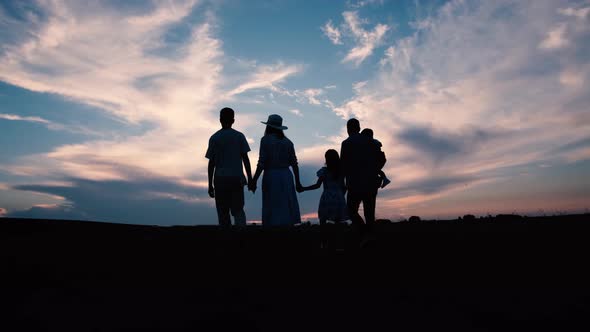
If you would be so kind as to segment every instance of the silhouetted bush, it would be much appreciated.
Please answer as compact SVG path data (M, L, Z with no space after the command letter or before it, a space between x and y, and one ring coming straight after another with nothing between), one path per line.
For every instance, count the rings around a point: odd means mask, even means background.
M522 220L523 218L522 216L515 214L499 214L495 216L496 221L515 221Z
M475 221L476 219L477 218L473 215L471 214L467 214L463 216L463 220L466 221Z
M409 222L420 222L421 220L422 219L418 216L412 216L409 218Z

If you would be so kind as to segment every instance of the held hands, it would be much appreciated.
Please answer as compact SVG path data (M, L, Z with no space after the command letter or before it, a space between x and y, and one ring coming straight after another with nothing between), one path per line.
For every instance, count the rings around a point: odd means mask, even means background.
M305 188L299 183L297 183L296 186L296 191L299 193L301 193L305 191Z
M215 192L214 187L210 185L208 189L208 193L211 198L215 198Z

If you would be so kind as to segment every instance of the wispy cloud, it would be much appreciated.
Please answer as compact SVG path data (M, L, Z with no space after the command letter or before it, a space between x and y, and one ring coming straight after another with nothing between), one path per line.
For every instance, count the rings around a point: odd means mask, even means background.
M569 41L565 38L566 28L567 26L564 24L559 24L550 30L547 34L546 38L540 42L539 47L545 49L556 49L564 47L568 45Z
M368 57L372 54L374 49L382 44L385 33L391 28L384 24L377 24L372 31L368 31L363 28L357 12L352 11L350 12L344 12L343 16L348 28L354 37L356 44L348 53L342 62L354 62L355 65L359 65Z
M8 120L13 121L21 121L37 123L46 124L50 124L51 122L47 120L40 117L34 116L21 116L13 114L0 113L0 119Z
M87 127L78 125L66 125L58 123L36 116L22 116L14 114L0 113L0 119L12 121L21 121L41 124L51 130L61 131L65 131L73 133L99 137L99 136L103 136L103 133L98 132L91 129Z
M291 109L287 112L289 112L297 116L302 117L303 117L303 113L298 109Z
M367 30L362 26L366 23L360 19L357 11L346 11L342 13L344 19L344 23L339 28L334 26L330 20L322 27L322 31L330 40L333 44L337 45L344 44L343 39L344 35L350 40L352 47L342 61L343 63L352 62L355 66L359 66L365 59L372 55L374 50L383 44L385 35L390 29L389 25L382 24L378 24L371 30Z
M338 45L342 44L341 38L341 34L339 29L333 25L331 20L330 20L321 28L325 36L329 38L329 39L333 44Z
M384 2L384 0L362 0L358 1L350 1L348 2L348 6L352 8L361 8L370 5L382 5Z
M218 125L217 112L223 102L251 89L272 89L274 85L301 71L303 66L280 63L255 65L254 73L234 75L230 81L222 77L223 65L231 60L224 56L221 41L215 37L216 26L212 15L205 15L198 24L191 22L187 36L182 42L168 45L164 37L171 27L182 25L201 4L197 1L176 1L155 2L147 6L130 6L123 10L104 3L93 3L83 7L73 2L40 2L39 7L17 26L12 26L12 31L27 30L31 34L11 44L3 45L5 50L0 57L0 80L34 91L53 93L94 106L132 126L146 124L150 129L140 134L117 133L100 139L60 146L47 153L33 156L36 167L25 171L74 176L93 179L120 179L130 176L121 170L127 167L144 170L158 175L193 178L203 176L204 159L193 156L204 156L206 147L202 144ZM51 128L57 128L61 125L43 119L29 118L24 121L39 121ZM4 168L22 171L23 166L10 165ZM230 83L237 82L239 86L227 87Z
M262 67L257 68L255 73L253 73L245 83L239 85L228 93L229 96L237 95L249 90L256 89L273 89L277 83L282 82L290 76L301 72L303 68L301 65L286 65L282 63L279 63L275 65L260 66Z

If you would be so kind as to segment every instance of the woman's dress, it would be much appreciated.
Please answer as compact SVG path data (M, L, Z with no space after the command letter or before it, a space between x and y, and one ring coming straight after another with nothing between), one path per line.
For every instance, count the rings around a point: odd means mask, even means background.
M289 167L297 165L297 160L293 144L288 138L280 138L274 134L264 135L261 141L259 155L258 166L264 170L262 182L262 224L265 226L281 226L297 224L301 222L300 211L295 188L294 179Z
M317 176L323 179L323 185L324 189L320 199L318 211L318 218L321 220L329 220L337 222L344 221L349 219L347 206L344 194L344 180L342 176L335 176L329 172L327 168L323 167L317 172Z

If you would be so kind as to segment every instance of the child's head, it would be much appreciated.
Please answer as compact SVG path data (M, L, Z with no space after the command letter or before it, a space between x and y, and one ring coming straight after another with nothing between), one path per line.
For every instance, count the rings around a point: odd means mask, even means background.
M369 128L366 128L361 131L361 134L370 137L368 138L373 138L374 132L373 134L373 130Z
M333 149L328 149L325 154L326 166L328 170L335 174L338 174L340 167L340 160L339 155L337 151Z

